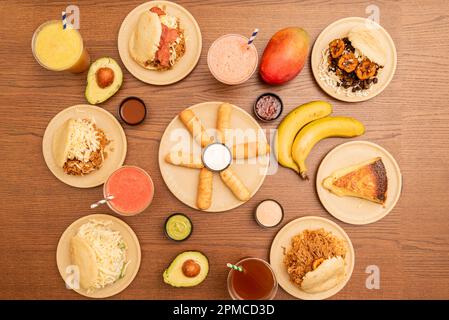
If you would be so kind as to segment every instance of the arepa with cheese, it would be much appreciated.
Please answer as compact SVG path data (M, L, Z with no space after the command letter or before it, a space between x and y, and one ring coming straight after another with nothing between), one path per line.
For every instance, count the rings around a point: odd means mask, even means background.
M55 131L52 148L54 160L57 166L62 168L66 174L75 175L84 175L99 169L103 164L106 157L105 148L109 141L106 137L104 131L98 128L93 120L80 118L76 119L69 119L65 122Z
M71 263L79 269L79 279L80 287L90 292L113 284L124 276L130 262L127 257L127 246L120 232L112 229L113 224L112 221L106 221L91 219L80 227L75 235L71 240L70 255L71 253Z
M71 239L70 244L70 251L72 262L74 266L78 267L79 277L79 281L80 287L86 289L94 287L95 285L98 273L98 265L97 265L95 252L88 242L78 236L76 236Z

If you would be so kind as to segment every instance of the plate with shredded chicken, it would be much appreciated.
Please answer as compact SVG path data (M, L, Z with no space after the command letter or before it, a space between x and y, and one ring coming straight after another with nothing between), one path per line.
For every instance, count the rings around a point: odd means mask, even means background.
M104 109L95 106L85 105L76 105L63 110L50 121L45 132L43 142L43 153L47 166L58 179L71 186L82 188L94 187L103 184L112 172L122 166L126 155L127 146L126 137L121 126L114 116Z
M280 230L273 241L270 253L270 263L276 275L279 285L287 292L296 298L308 300L319 300L329 298L342 290L350 278L353 271L355 259L353 246L350 239L344 230L332 221L320 217L308 216L291 221Z
M133 281L139 270L141 259L141 251L138 239L133 230L123 221L115 217L104 214L96 214L83 217L72 223L61 236L57 248L57 264L59 272L65 283L67 288L87 297L94 298L105 298L117 294L123 290Z

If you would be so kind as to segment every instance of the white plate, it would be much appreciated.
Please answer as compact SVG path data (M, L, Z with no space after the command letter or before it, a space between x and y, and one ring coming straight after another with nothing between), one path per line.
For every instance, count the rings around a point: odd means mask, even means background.
M367 224L375 222L386 216L394 207L399 199L402 188L402 176L398 164L392 155L379 145L366 141L352 141L340 145L336 147L328 153L322 161L318 170L316 181L316 186L318 195L321 202L328 212L336 218L344 222L357 225ZM388 182L387 195L387 200L384 206L367 200L354 197L341 197L334 194L322 186L322 181L333 173L334 171L357 164L376 157L381 157L387 173Z
M202 46L202 40L200 28L194 17L183 7L173 2L165 1L151 1L142 4L131 11L124 20L120 28L118 38L118 48L121 59L128 71L136 78L146 83L156 85L166 85L174 83L181 80L189 74L195 67L200 57ZM184 55L175 65L172 69L164 71L158 71L145 69L133 60L129 54L128 45L129 40L139 17L141 13L152 8L154 6L165 6L165 10L167 14L180 18L180 26L184 31L186 43L186 51Z
M186 143L193 143L193 140L187 131L177 115L170 123L167 127L161 139L159 150L159 166L164 181L171 192L183 203L197 210L196 203L197 189L200 170L174 166L165 162L164 158L175 146L179 147L181 134L187 138ZM231 167L237 175L244 183L251 193L251 197L259 190L265 178L269 164L269 156L262 156L262 157L246 160L241 163L232 162ZM220 212L230 210L245 203L237 199L221 180L218 173L214 173L213 182L212 203L210 208L204 211L213 212ZM254 118L245 111L237 106L233 106L233 111L231 117L231 128L240 129L246 134L253 133L255 138L261 128ZM206 130L214 129L216 126L217 111L222 102L205 102L189 107L201 121ZM189 146L184 146L188 150Z
M353 246L349 237L343 229L333 222L324 218L312 216L308 216L293 220L284 226L277 234L272 243L270 254L270 262L279 284L286 292L297 298L307 300L319 300L329 298L342 290L351 277L355 263L355 256ZM345 257L346 276L344 280L330 290L313 294L305 292L292 282L287 272L287 269L283 262L284 256L284 247L286 251L290 248L292 238L305 230L315 230L321 228L339 238L345 240L347 247L347 253Z
M72 223L63 233L58 243L56 255L57 264L59 272L64 281L71 283L69 277L73 276L70 267L71 263L70 248L70 242L72 238L77 232L80 226L92 219L104 221L112 221L110 228L115 231L119 231L128 247L127 252L127 257L130 262L123 278L119 279L114 283L104 288L95 290L91 292L81 288L73 290L84 296L92 298L106 298L119 293L129 286L137 274L140 267L141 257L141 251L138 239L134 232L126 223L119 219L110 215L104 214L93 214L81 218Z
M394 42L386 30L382 27L371 20L359 17L350 17L336 21L325 28L317 38L313 47L311 59L312 72L319 86L328 94L336 99L347 102L358 102L365 101L374 97L379 94L388 86L394 75L397 63L397 54ZM337 93L334 88L327 86L323 80L320 80L319 72L319 68L322 58L322 51L328 47L329 43L335 39L345 37L352 28L362 25L366 25L369 23L370 27L375 26L382 37L380 40L383 44L386 51L386 65L378 72L378 83L373 85L370 93L366 96L347 96L342 93Z
M73 187L84 188L96 187L104 183L107 179L114 171L122 166L126 157L127 149L127 140L123 129L115 117L107 111L99 107L90 105L76 105L65 109L58 113L49 123L44 134L42 146L44 159L51 172L61 181ZM98 127L103 130L107 138L111 141L106 148L107 156L101 168L86 175L80 176L69 175L63 172L63 168L56 165L53 153L53 138L55 133L68 119L85 118L94 119Z

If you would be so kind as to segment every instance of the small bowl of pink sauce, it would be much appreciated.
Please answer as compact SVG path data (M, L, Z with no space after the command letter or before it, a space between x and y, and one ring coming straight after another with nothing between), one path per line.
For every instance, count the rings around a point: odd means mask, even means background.
M260 202L256 208L255 213L255 219L259 225L265 228L272 228L278 226L282 221L284 217L284 212L283 208L280 203L275 200L271 199L267 199Z
M144 170L135 166L123 166L112 173L104 185L103 189L104 197L114 196L114 198L106 203L115 212L120 215L129 216L137 215L147 209L154 197L154 184L149 174Z
M207 61L209 69L213 76L219 81L225 84L232 85L237 85L246 82L254 73L257 68L258 62L258 53L256 48L253 43L249 45L248 44L249 39L241 35L235 34L227 34L220 37L214 41L209 49L207 57Z

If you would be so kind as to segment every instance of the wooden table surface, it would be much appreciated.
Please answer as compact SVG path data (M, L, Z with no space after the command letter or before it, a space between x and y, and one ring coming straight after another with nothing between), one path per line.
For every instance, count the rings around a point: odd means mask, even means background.
M225 33L249 34L255 26L261 30L255 42L260 55L270 36L281 27L303 26L314 40L326 25L340 18L351 16L367 16L364 9L373 1L260 1L227 1L205 0L178 1L195 16L202 30L203 48L198 66L185 80L171 86L155 87L136 80L122 65L117 50L117 36L120 25L126 14L142 1L80 1L81 32L92 59L109 55L119 61L124 71L124 82L120 92L101 106L116 115L118 103L126 96L135 95L144 99L151 109L145 124L135 127L124 126L129 143L126 163L141 166L152 175L157 194L151 207L139 216L124 219L138 235L142 250L142 264L136 280L115 299L228 299L225 263L246 256L254 256L267 259L271 242L277 230L264 230L257 226L252 215L254 206L262 199L275 198L283 204L286 214L284 223L298 217L315 215L336 221L351 237L356 252L356 263L352 278L335 299L449 298L449 160L449 115L447 74L449 70L447 61L449 22L447 1L375 1L380 9L380 22L394 39L398 53L398 66L394 79L382 94L366 102L350 104L334 100L322 92L315 82L308 62L299 77L284 86L271 87L261 83L257 76L241 86L226 86L215 81L208 70L206 62L207 49L213 40ZM202 213L186 207L171 194L163 182L158 166L157 152L162 132L173 117L184 108L203 101L216 100L229 101L249 111L256 96L268 90L282 95L287 111L309 100L323 99L332 102L336 114L357 117L367 126L367 132L362 138L382 145L394 155L400 165L404 179L403 194L395 209L381 221L366 226L353 226L337 221L324 210L317 197L313 181L319 163L326 153L344 140L335 138L320 142L308 160L313 178L308 182L301 181L293 171L282 168L275 175L267 177L261 189L249 202L230 212L215 214ZM0 192L0 241L2 248L0 255L0 298L76 299L81 297L66 289L56 267L55 255L58 239L68 225L80 217L95 212L88 207L102 195L101 187L86 190L69 187L56 179L46 167L41 150L43 133L51 118L66 107L85 102L84 94L86 74L75 75L48 71L39 66L32 56L30 44L33 30L44 21L58 18L67 2L27 1L0 1L0 143L1 149ZM210 259L210 273L206 281L196 288L178 289L165 285L162 280L162 272L177 253L190 249L202 250ZM192 218L196 231L188 241L178 244L167 240L163 233L163 220L172 212L184 212ZM365 286L367 265L378 265L381 273L380 290L368 290ZM280 288L277 299L292 298ZM94 211L110 213L105 207ZM275 128L278 122L262 127Z

